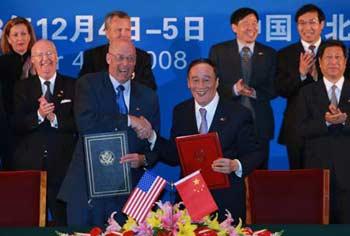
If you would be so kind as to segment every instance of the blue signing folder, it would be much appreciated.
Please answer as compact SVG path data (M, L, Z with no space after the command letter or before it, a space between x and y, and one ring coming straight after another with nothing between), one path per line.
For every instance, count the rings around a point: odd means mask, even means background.
M84 135L84 146L86 162L89 192L90 198L107 197L121 195L126 195L130 193L132 184L131 181L131 174L129 165L125 164L120 164L119 161L121 157L128 153L127 133L124 131L119 131L117 132L103 133Z

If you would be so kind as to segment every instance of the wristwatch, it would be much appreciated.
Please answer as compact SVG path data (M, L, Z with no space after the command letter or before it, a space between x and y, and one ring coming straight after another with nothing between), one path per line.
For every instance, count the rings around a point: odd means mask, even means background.
M144 160L143 158L144 164L144 166L147 167L148 166L148 162L145 154L144 156Z

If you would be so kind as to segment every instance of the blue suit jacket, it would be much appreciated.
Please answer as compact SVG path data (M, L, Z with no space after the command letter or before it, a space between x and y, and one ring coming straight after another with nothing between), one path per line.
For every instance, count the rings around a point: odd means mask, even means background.
M129 150L130 153L140 153L145 154L151 164L154 162L149 147L148 141L138 139L136 133L129 127L127 127L127 116L120 114L117 108L116 98L116 94L109 77L109 74L105 72L89 74L82 77L77 81L76 88L76 101L74 109L79 133L80 137L71 163L65 179L62 185L58 198L78 208L89 208L88 200L89 201L87 184L86 179L86 169L83 148L83 142L82 135L94 133L109 132L117 130L127 130ZM137 116L144 116L152 125L157 132L159 130L160 122L158 98L154 91L140 84L131 81L130 102L129 114ZM132 169L132 180L134 187L144 172L142 168ZM116 197L117 204L119 209L115 209L121 215L121 209L127 199L127 197Z

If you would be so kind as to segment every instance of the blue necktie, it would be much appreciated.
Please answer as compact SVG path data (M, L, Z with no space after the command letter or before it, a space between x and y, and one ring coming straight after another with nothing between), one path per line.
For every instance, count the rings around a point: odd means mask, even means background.
M128 112L127 106L126 105L124 97L124 93L123 92L125 89L123 85L120 85L116 88L118 92L117 95L117 103L119 107L119 112L122 114L126 115Z

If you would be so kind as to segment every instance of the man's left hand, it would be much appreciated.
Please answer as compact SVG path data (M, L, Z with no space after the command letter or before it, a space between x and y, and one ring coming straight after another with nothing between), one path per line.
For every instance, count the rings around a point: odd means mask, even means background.
M236 160L234 160L227 158L220 158L214 161L213 161L212 165L212 169L217 172L227 174L231 174L229 173L234 172L238 170L239 166Z
M120 164L129 163L132 168L138 168L144 165L145 163L144 164L145 155L136 153L132 153L130 154L126 154L125 156L121 157Z

